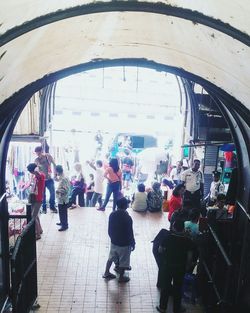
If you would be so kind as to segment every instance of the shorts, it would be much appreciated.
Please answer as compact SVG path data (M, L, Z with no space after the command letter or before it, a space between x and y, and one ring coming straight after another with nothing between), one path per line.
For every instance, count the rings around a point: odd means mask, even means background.
M131 246L118 246L111 243L109 257L109 261L114 261L112 262L118 263L120 268L127 268L130 266L130 262Z
M123 172L123 179L124 181L128 181L132 180L132 176L131 172Z

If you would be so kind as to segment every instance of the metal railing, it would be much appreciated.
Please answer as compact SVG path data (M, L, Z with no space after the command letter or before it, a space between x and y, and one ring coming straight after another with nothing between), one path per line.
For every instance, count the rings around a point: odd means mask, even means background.
M230 307L232 303L231 291L232 269L232 264L228 256L215 231L212 226L208 225L208 230L204 235L204 239L200 248L200 260L202 265L205 271L207 278L207 285L210 286L210 292L214 293L214 298L212 295L208 301L210 302L209 305L215 305L221 308L220 312L227 312L223 309L226 307Z
M9 250L8 241L8 224L7 226L8 220L7 206L6 199L6 193L0 195L0 242L1 240L0 247L1 245L0 254L0 308L0 312L2 312L6 307L7 301L8 303L8 298L10 286L9 267L9 261L8 254Z
M9 220L8 224L9 228L9 243L10 249L12 246L13 248L18 237L22 232L25 228L27 224L31 221L32 216L31 215L31 206L30 204L26 204L26 212L23 214L9 214Z
M25 228L17 239L15 245L11 258L11 296L13 313L28 313L35 302L37 297L37 267L36 248L35 225L35 221L36 220L32 219Z

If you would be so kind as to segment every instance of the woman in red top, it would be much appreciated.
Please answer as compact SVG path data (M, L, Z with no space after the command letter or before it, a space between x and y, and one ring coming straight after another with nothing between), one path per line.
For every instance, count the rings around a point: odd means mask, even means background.
M106 195L103 205L98 209L96 210L104 211L106 206L107 205L111 195L113 192L113 211L115 211L116 205L121 188L121 179L122 175L121 171L119 167L118 160L114 158L110 160L109 165L105 171L104 173L104 177L107 178L108 182L107 186Z
M40 172L38 167L36 163L31 163L27 166L27 170L32 174L31 179L31 193L35 194L35 198L33 203L31 203L32 218L35 219L36 238L37 240L41 238L42 230L41 224L40 223L39 214L43 199L43 194L45 187L45 177L44 173Z
M184 184L178 184L173 191L171 198L169 200L169 210L168 219L170 222L171 218L171 217L174 212L182 207L182 198L185 191L185 187Z

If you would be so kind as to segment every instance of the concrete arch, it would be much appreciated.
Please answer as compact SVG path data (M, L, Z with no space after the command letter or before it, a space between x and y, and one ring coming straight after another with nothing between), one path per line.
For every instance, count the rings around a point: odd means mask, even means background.
M239 282L235 284L238 296L247 272L245 262L249 245L247 241L250 215L243 209L248 207L250 190L249 185L250 169L249 165L250 85L249 81L250 39L249 5L247 0L237 0L229 3L225 0L196 1L172 0L159 3L155 1L116 1L96 2L81 0L62 0L58 1L42 0L35 2L31 0L17 0L15 1L3 1L0 5L0 38L2 45L0 49L0 148L0 161L2 172L5 168L8 144L18 115L31 95L36 91L52 81L83 69L89 69L106 65L113 66L121 61L145 64L161 68L200 83L216 98L221 109L229 122L236 144L240 162L239 167L245 188L238 200L242 201L241 218L245 223L242 228L238 217L239 227L244 235L244 240L241 244L242 252L236 261L243 266L234 272ZM4 225L3 234L7 239L7 206L1 214ZM5 176L0 175L0 197L5 190ZM8 268L8 259L4 267ZM85 15L87 6L90 10ZM8 278L6 275L5 280L7 285Z
M54 12L54 23L41 27L45 23L50 23L51 15L40 17L27 22L23 25L16 28L25 29L29 23L34 24L28 32L3 45L1 49L1 62L4 70L1 79L4 91L0 95L0 101L4 101L16 91L51 72L55 72L65 67L71 67L81 63L86 63L96 59L107 59L137 57L141 57L171 66L176 66L209 80L238 99L249 108L248 100L249 94L247 62L249 58L249 36L229 25L196 12L163 4L151 4L127 2L126 7L123 0L114 6L99 6L91 3L92 12L98 12L105 9L107 12L70 17L72 12L79 15L83 12L77 7L71 8L66 11ZM132 12L114 12L120 7L119 6ZM11 70L15 71L16 82L10 77ZM15 31L15 27L6 31L0 38L4 38L8 32ZM18 51L22 51L22 58L19 58ZM57 20L66 16L67 20ZM112 34L108 34L107 29L112 30ZM46 70L42 71L40 67L41 64ZM22 50L22 46L26 48L27 52ZM81 54L76 52L81 48ZM8 79L13 80L10 85ZM196 24L201 21L205 24ZM83 46L78 45L81 41ZM17 89L13 90L14 84ZM37 25L40 28L34 29ZM175 16L185 16L181 18Z

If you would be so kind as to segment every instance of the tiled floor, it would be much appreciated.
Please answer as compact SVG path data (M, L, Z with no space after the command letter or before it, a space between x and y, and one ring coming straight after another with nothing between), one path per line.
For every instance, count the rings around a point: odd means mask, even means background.
M151 251L152 247L151 241L162 227L166 227L167 223L166 217L160 214L140 214L129 210L134 222L134 231L136 242L136 248L131 257L132 270L129 274L131 281L125 284L118 284L117 280L105 281L102 276L109 251L109 238L107 234L107 225L110 208L104 212L100 212L93 208L79 208L69 211L69 229L64 232L57 232L58 215L51 213L41 216L44 233L41 240L37 241L39 291L38 302L41 306L38 313L67 313L71 312L76 313L84 312L93 313L114 313L118 312L125 313L149 313L156 312L155 306L158 304L159 294L156 287L157 268ZM199 306L187 304L187 312L194 313L202 312ZM170 302L168 312L172 312Z

